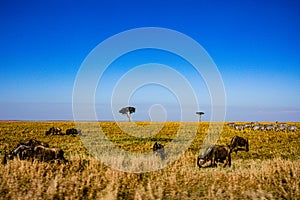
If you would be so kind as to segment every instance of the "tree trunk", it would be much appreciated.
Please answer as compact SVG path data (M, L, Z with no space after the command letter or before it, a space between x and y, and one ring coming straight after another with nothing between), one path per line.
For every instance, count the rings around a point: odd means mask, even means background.
M127 114L128 122L131 122L130 114L128 112Z

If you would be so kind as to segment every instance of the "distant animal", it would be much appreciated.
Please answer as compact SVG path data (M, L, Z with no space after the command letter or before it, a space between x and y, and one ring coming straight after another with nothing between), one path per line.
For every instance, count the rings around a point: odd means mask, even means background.
M252 130L257 131L255 130L260 130L261 126L259 125L254 125L252 128Z
M290 125L292 126L288 126L287 129L289 131L296 132L298 127L294 125Z
M230 145L229 145L232 151L235 151L233 152L237 153L237 151L244 151L248 152L249 150L249 146L248 139L246 139L242 137L238 136L234 136L231 141Z
M46 162L64 162L68 161L64 158L64 151L58 148L52 148L46 147L39 145L34 148L34 159L39 161Z
M252 123L248 123L244 125L244 128L251 128L254 123L255 122L250 122Z
M51 127L47 132L46 130L46 135L51 135L49 134L56 135L62 135L62 132L61 131L63 130L57 127Z
M274 129L277 131L287 131L288 127L289 126L285 123L281 124L277 124L277 127Z
M234 127L235 125L235 123L228 123L227 126L230 127Z
M242 125L236 125L233 127L237 130L244 130L244 126Z
M21 160L28 160L33 158L33 149L31 147L24 145L18 145L18 147L13 150L7 155L5 155L5 157L8 156L9 161L10 160L12 160L16 157L20 159Z
M275 130L276 126L273 124L267 124L269 125L265 125L265 130L268 131Z
M165 158L164 146L163 145L158 143L159 142L155 142L155 144L153 146L153 153L154 151L155 155L159 155L163 161Z
M229 146L217 145L213 145L208 147L203 155L199 155L197 159L197 164L199 168L200 168L204 167L206 163L210 161L210 165L208 166L216 166L218 162L223 163L224 163L223 167L225 167L228 165L230 168L231 164L231 148L230 150Z
M48 162L48 158L50 153L44 153L47 151L41 151L39 150L43 148L46 149L56 149L54 148L49 148L49 144L34 139L30 139L30 140L24 142L20 142L17 146L16 148L15 148L11 151L9 153L5 152L4 157L2 161L2 164L7 164L7 161L10 160L17 158L20 160L29 160L33 161L36 160ZM51 156L54 158L51 160L60 159L63 161L66 161L61 154L62 153L58 150L59 153L55 153L59 156Z
M78 135L82 135L81 130L78 130L74 128L70 128L72 129L67 129L66 131L66 135L72 135L73 136Z

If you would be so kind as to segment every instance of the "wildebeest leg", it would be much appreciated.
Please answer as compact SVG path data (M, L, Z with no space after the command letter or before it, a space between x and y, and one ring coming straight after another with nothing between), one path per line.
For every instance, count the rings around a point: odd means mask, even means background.
M228 163L229 168L231 165L231 155L229 154L226 158L225 162L223 166L224 167L226 167Z
M7 153L5 151L4 156L2 162L3 165L6 165L7 163Z
M246 139L246 152L250 151L249 150L249 146L248 139Z
M216 167L216 159L214 155L211 160L211 165L212 167Z
M238 149L239 148L236 148L235 147L234 151L237 155Z

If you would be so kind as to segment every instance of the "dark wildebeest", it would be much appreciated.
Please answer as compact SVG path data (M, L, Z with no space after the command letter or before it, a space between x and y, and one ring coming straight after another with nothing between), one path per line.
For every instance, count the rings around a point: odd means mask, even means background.
M7 154L6 151L2 162L3 164L7 164L7 159L12 160L16 157L20 159L21 160L33 160L34 158L34 149L35 147L40 145L41 146L49 147L49 145L48 144L34 139L31 139L25 142L20 142L17 146L17 147Z
M154 142L156 143L153 145L153 153L154 151L155 155L158 155L158 153L163 161L165 158L164 146L158 143L159 142Z
M12 160L16 157L17 157L21 160L32 159L33 157L33 149L31 147L24 145L18 145L18 147L13 150L8 154L8 158L11 160Z
M210 160L210 165L208 166L216 166L217 164L217 162L224 163L223 167L226 167L228 163L229 168L231 165L231 148L230 150L229 146L217 145L213 145L208 147L203 155L199 155L197 159L197 164L199 168L203 167L205 163L209 162Z
M66 131L66 135L72 135L73 136L78 135L82 135L81 130L78 130L74 128L70 128L72 129L67 129Z
M61 131L63 130L57 127L51 127L47 132L46 130L46 135L51 135L49 134L56 135L62 135Z
M234 136L231 141L230 146L230 147L233 152L234 150L236 154L238 150L239 152L240 150L248 152L249 150L249 146L248 139L246 139L242 137L238 136Z
M64 158L64 151L58 148L50 148L42 146L36 146L34 149L34 159L39 161L46 162L54 162L58 161L58 162L62 161L64 162L68 161Z

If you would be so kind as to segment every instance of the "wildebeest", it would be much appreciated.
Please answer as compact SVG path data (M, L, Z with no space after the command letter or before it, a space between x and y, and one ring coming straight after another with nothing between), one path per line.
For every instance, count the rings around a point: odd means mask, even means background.
M199 168L203 167L206 163L210 161L210 165L208 166L216 166L217 162L224 163L223 167L226 167L228 163L229 168L231 165L231 148L230 150L229 146L217 145L213 145L208 147L203 155L199 155L197 159L197 164Z
M249 150L249 146L248 139L246 139L242 137L238 136L234 136L231 141L230 146L231 150L235 152L236 153L241 150L244 151L248 152Z
M158 143L159 142L155 142L155 144L153 146L153 151L157 156L159 154L162 160L166 159L165 158L164 146L163 145Z
M33 150L30 146L22 145L18 145L18 147L13 150L8 154L8 158L11 160L12 160L16 157L17 157L21 160L23 160L32 159L33 157Z
M33 161L35 160L48 162L53 161L60 160L66 162L66 160L63 156L64 152L62 150L55 148L49 148L49 144L33 139L31 139L25 142L21 142L17 145L18 146L8 153L5 152L4 159L3 157L2 164L7 164L7 159L12 160L17 157L21 160L29 160Z
M56 135L62 135L61 131L63 130L57 127L51 127L47 132L46 130L46 135L51 135L49 134Z
M82 135L81 130L78 130L74 128L70 128L72 129L67 129L66 131L66 135L72 135L73 136L78 135Z
M58 161L58 162L62 161L64 162L68 161L64 158L64 151L58 148L52 148L46 147L39 145L34 148L34 159L39 161L46 162L54 162Z
M24 142L20 142L13 150L8 153L5 152L5 153L2 164L6 164L7 162L7 157L9 160L13 160L16 157L20 159L21 160L28 160L33 159L34 151L34 147L41 145L46 147L50 146L48 144L34 139L30 139L30 140Z

